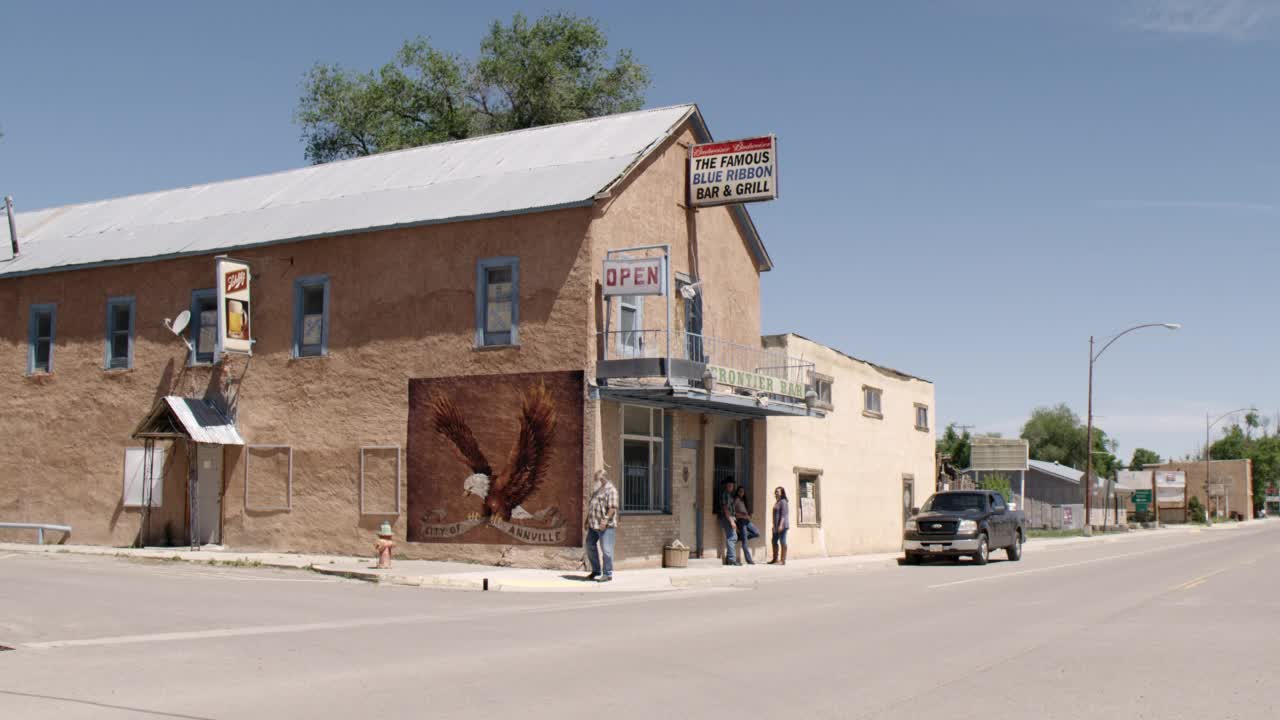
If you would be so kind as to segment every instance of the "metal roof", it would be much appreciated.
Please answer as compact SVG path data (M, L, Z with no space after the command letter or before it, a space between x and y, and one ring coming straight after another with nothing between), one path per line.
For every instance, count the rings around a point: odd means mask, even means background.
M217 252L258 245L389 228L485 218L590 205L691 116L696 133L709 136L695 105L679 105L473 138L252 177L15 214L21 253L0 265L0 277ZM734 215L762 269L767 270L771 263L744 209Z
M175 396L166 396L159 402L133 433L134 438L151 437L161 439L170 439L184 435L194 442L224 445L245 445L232 421L208 400Z
M1062 465L1056 462L1049 462L1032 459L1028 461L1029 468L1037 470L1060 478L1079 485L1085 472L1068 466Z

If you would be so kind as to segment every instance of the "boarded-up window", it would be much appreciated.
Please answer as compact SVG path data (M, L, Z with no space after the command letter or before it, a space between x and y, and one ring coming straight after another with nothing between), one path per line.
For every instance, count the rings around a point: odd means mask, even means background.
M798 477L798 498L797 519L799 525L820 526L820 512L818 482L820 477L815 474L800 473Z
M253 445L245 447L245 509L249 511L290 511L291 507L293 456L291 447L280 445Z
M401 512L400 485L401 471L400 448L396 446L372 446L361 448L360 507L361 515L397 515Z
M146 448L138 447L125 448L123 486L123 506L128 507L145 507L149 503L150 507L159 507L162 503L162 495L166 451L162 448L154 448L151 455L150 469L148 466Z

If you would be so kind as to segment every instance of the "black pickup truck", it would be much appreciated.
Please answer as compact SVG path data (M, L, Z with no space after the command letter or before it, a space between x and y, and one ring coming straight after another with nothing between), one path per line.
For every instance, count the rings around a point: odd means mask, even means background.
M912 508L912 517L905 523L903 544L906 564L918 564L924 557L943 557L954 558L969 556L979 565L987 564L992 548L1004 548L1010 561L1020 560L1026 535L1023 512L1009 509L1001 493L977 490L941 492L934 495L919 509Z

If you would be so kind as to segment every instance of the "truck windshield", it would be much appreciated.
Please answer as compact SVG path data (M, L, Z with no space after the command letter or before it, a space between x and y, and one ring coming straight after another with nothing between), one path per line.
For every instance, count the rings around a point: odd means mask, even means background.
M981 511L985 509L984 496L978 493L951 493L932 496L922 510L927 511L960 512L971 511Z

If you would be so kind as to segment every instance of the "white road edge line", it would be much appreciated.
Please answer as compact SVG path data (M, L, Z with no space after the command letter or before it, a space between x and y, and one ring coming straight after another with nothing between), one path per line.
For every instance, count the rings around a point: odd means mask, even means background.
M103 646L155 642L221 638L334 630L441 619L440 615L411 615L403 616L285 625L244 627L182 632L158 633L82 639L24 643L22 647L30 649L50 649L70 647Z
M1041 568L983 576L927 586L929 590L996 580L1088 565L1115 560L1157 553L1202 544L1199 542L1169 546L1165 546L1132 552Z
M17 553L7 553L9 554L0 555L0 560L18 556L17 555Z

